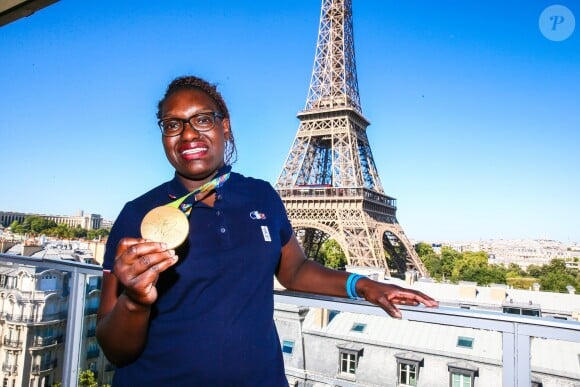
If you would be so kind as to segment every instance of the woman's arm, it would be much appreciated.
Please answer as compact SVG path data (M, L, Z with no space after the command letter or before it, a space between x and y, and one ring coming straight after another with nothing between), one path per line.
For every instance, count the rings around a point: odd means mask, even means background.
M350 273L327 268L314 261L307 259L295 236L282 248L281 258L277 274L278 281L287 289L333 296L347 297L346 283ZM382 307L391 317L400 318L401 314L395 304L416 305L421 303L428 307L434 307L438 305L437 301L419 291L403 288L393 284L386 284L371 280L366 276L356 282L356 293L368 301Z
M107 358L114 364L118 366L126 365L137 358L145 346L151 306L157 300L157 292L155 284L160 273L177 262L177 258L173 250L167 250L164 245L139 239L125 238L119 244L113 272L104 272L100 303L97 315L97 339Z

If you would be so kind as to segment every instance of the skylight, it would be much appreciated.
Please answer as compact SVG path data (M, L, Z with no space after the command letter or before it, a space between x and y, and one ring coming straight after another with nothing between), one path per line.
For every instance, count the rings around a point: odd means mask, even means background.
M366 327L366 324L358 323L354 323L352 327L351 326L351 331L359 332L363 332Z
M457 341L457 345L458 347L471 348L473 347L473 343L474 339L472 338L459 336Z

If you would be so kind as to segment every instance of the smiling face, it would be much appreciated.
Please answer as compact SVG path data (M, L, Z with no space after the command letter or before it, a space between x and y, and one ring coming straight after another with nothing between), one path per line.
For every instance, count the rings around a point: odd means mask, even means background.
M162 140L166 156L183 183L188 189L193 190L208 181L214 176L218 169L224 166L224 155L225 143L230 135L230 124L228 118L215 118L215 125L211 130L201 133L192 128L190 124L186 124L183 131L180 135L169 137L163 135ZM198 89L183 89L174 92L165 99L161 108L161 119L171 118L186 119L196 114L211 112L220 112L216 104L209 95Z

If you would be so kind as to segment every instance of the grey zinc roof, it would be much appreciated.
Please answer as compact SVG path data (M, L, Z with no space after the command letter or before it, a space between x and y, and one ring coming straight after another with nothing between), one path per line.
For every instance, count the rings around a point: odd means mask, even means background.
M448 326L393 319L385 315L385 317L345 312L338 313L326 327L317 326L315 313L311 310L305 318L303 328L305 334L314 334L334 339L363 345L367 344L388 347L398 349L402 352L418 355L429 354L444 356L471 361L502 365L502 337L500 332L487 330ZM580 343L533 338L531 348L531 364L533 372L546 372L580 380ZM457 346L457 341L460 336L473 339L473 348L465 348ZM361 332L356 332L351 330L354 324L366 324L365 329Z
M437 353L443 355L455 356L459 355L470 358L479 358L484 361L495 363L501 362L502 354L502 344L500 332L459 327L455 327L393 319L387 316L383 317L345 312L341 312L333 318L327 326L322 328L317 328L310 312L304 323L305 334L308 330L323 332L328 335L336 338L361 342L382 346L387 346L407 351L413 351L425 353ZM458 336L473 338L473 348L457 347ZM363 332L357 332L350 330L355 323L367 324Z

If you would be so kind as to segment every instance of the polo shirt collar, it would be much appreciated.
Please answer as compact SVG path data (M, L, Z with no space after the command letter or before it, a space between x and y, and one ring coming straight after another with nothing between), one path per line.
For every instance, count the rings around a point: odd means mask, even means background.
M189 193L189 192L177 176L177 173L175 173L173 179L168 182L167 189L168 198L171 200L174 200L183 196ZM218 177L231 171L232 168L231 165L225 165L219 169L215 177Z

